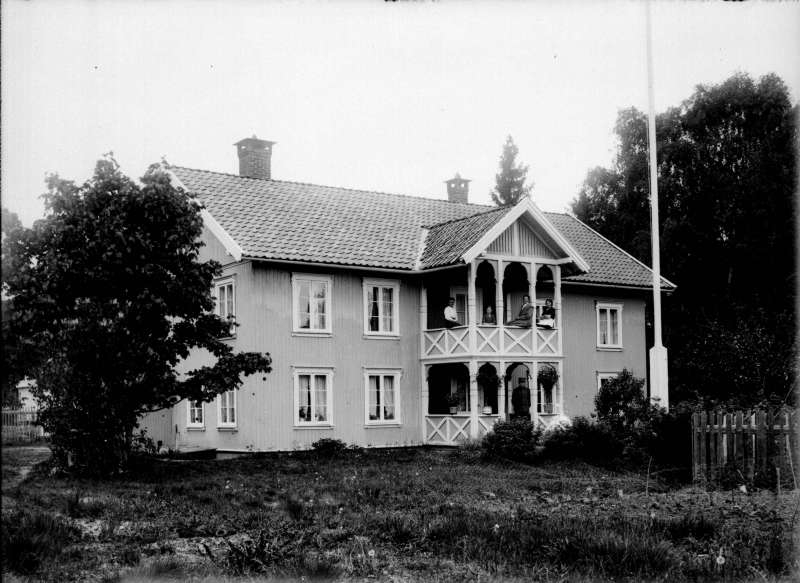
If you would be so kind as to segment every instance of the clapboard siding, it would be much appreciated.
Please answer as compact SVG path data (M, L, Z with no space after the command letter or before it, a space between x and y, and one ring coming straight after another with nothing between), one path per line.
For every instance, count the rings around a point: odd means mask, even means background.
M513 254L513 225L512 225L500 234L489 246L487 250L489 253L504 254Z
M625 367L638 377L646 378L645 315L645 302L641 297L629 296L613 296L599 290L597 296L590 293L575 293L565 289L562 293L562 306L563 348L565 360L564 373L564 413L570 417L582 415L586 416L594 411L594 400L597 390L597 372L619 372ZM622 317L622 327L623 349L618 351L598 350L596 339L596 301L623 304Z
M185 402L177 407L176 422L180 430L179 443L236 450L282 450L304 448L321 437L331 437L362 445L413 445L421 442L419 399L419 369L418 288L414 282L401 281L399 310L400 338L378 339L364 337L362 278L374 275L339 270L326 272L303 269L297 273L312 273L329 276L332 280L332 335L328 337L305 337L292 334L292 269L247 262L228 266L223 275L234 274L238 320L241 324L232 343L236 350L269 352L273 360L273 371L267 375L256 375L246 378L237 396L237 431L217 430L217 403L205 404L205 430L186 430L187 411ZM333 369L331 413L332 429L294 427L293 367L329 367ZM365 427L364 412L365 392L363 367L401 369L400 384L400 427ZM186 363L187 367L197 366L205 356L197 353Z
M519 222L519 233L520 255L524 256L542 258L554 258L555 256L546 244L524 223Z

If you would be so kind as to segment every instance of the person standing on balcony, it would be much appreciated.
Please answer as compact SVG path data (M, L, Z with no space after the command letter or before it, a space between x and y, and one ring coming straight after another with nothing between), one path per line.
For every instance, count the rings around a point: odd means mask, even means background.
M483 324L496 324L496 318L491 305L486 306L483 317Z
M455 307L455 303L456 301L454 297L449 298L448 306L445 307L444 312L444 322L446 328L450 328L463 325L458 321L457 313Z
M517 326L526 328L530 328L532 325L534 309L529 296L525 295L523 298L523 303L521 307L517 318L506 323L509 326Z
M519 383L512 393L512 404L514 411L514 418L519 419L530 419L530 407L531 405L530 392L527 386L524 378L520 378Z
M545 301L545 305L542 310L541 317L537 320L537 324L539 327L551 329L555 327L555 310L553 306L553 302L551 298L547 298Z

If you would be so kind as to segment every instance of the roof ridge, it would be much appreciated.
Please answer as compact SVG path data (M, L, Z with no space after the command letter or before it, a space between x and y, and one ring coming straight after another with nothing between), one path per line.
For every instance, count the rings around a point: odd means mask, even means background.
M282 180L245 177L236 174L182 166L173 164L168 166L170 168L179 168L192 171L214 174L249 180L316 187L347 191L352 192L374 194L396 197L419 199L434 201L443 203L468 207L481 207L486 208L490 205L475 203L465 203L443 199L436 199L421 195L416 195L397 193L393 193L375 190L369 190L347 187L326 185L306 182Z
M463 217L451 219L449 220L422 226L424 228L430 229L448 224L457 222L473 218L478 216L496 212L503 210L508 210L508 207L495 207L488 210Z

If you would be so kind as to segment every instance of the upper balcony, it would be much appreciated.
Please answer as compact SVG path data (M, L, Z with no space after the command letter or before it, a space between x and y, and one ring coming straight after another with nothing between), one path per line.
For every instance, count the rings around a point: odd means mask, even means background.
M429 274L424 278L421 293L421 359L451 359L455 357L545 357L562 356L561 272L558 264L478 258L466 266ZM452 307L445 313L452 298Z

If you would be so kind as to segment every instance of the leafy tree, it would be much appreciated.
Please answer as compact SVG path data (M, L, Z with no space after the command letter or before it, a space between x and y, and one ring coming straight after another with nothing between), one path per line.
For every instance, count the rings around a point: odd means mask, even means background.
M3 358L4 362L2 369L2 406L18 406L18 402L15 388L18 382L24 378L23 368L21 361L24 354L20 349L17 337L10 332L9 318L10 318L9 301L6 297L6 288L3 282L1 306L2 312L1 316L2 328ZM6 208L2 206L2 239L5 240L6 234L22 226L17 215ZM4 262L2 266L2 281L5 282L7 278L8 267Z
M29 228L14 227L3 242L3 264L10 267L5 283L11 298L10 331L19 337L32 363L29 368L38 385L38 396L45 406L40 419L51 436L57 458L63 462L70 453L78 467L93 473L114 471L127 462L137 421L142 414L171 406L185 398L208 401L220 393L240 387L242 375L270 372L269 354L237 353L219 338L227 335L230 324L213 314L212 279L221 273L219 263L198 261L202 223L198 205L185 192L172 186L168 176L154 164L138 184L122 174L111 156L98 161L93 178L81 185L50 175L45 199L47 216ZM193 349L203 349L217 358L214 363L180 374L177 368Z
M490 194L494 203L499 206L508 206L516 204L522 198L530 195L533 185L525 185L528 170L528 166L517 162L518 148L509 134L504 145L499 164L500 171L496 176L496 186Z
M797 382L794 371L795 231L793 200L797 185L797 106L792 106L787 88L778 76L769 74L755 82L747 74L738 74L715 86L698 86L690 99L656 117L662 274L679 284L677 290L664 304L665 341L671 350L670 376L673 399L696 398L752 404L779 395L783 398ZM620 111L615 129L619 143L614 167L592 169L571 208L576 216L649 265L650 255L649 177L646 115L633 108ZM758 342L743 350L742 329ZM716 362L720 368L710 369L709 362ZM726 353L726 364L716 357Z

